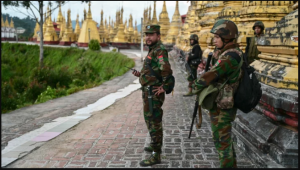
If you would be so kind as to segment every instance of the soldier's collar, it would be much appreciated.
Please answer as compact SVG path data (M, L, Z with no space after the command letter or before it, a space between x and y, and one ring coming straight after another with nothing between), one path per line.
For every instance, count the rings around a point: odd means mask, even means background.
M161 44L161 40L160 39L157 43L152 46L149 46L150 49L154 49L155 48Z

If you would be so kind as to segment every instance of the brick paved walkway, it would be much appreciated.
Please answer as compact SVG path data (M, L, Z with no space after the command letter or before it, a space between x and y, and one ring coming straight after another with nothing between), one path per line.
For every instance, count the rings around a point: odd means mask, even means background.
M31 153L6 167L30 168L29 167L39 168L41 167L55 168L88 167L86 168L101 167L115 168L118 167L140 167L138 162L150 155L142 150L150 143L150 137L147 130L142 113L142 107L141 92L139 89L127 97L116 102L115 104L99 113L94 113L93 116L67 131ZM186 91L187 82L177 65L171 61L173 71L176 78L176 85L174 95L167 95L163 107L164 112L163 121L163 125L164 135L162 153L162 163L151 167L172 168L172 167L185 168L219 168L218 156L212 140L209 116L203 110L203 121L201 129L196 130L194 125L194 130L190 140L188 137L192 116L194 97L184 98L182 96ZM243 155L245 154L237 150L237 160L239 168L246 167L256 167ZM102 114L110 115L104 120ZM119 112L113 115L112 110ZM95 120L100 120L96 123L91 123Z

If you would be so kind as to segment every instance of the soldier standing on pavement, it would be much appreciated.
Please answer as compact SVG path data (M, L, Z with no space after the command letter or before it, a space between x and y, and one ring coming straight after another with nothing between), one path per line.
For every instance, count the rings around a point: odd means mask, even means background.
M165 97L165 92L168 87L170 82L166 82L168 76L172 75L171 65L170 65L168 57L168 53L164 46L160 40L160 25L147 25L145 30L146 35L145 40L148 47L149 45L149 51L147 55L144 60L143 68L142 68L141 72L137 71L133 71L132 73L139 78L142 88L142 92L144 117L149 133L151 137L151 141L150 146L144 148L144 150L148 152L152 152L151 156L147 159L141 161L140 164L142 166L150 166L156 164L161 163L161 157L160 157L163 139L163 135L162 120L163 112L162 107ZM159 75L162 79L162 81L158 80L154 74Z
M224 87L218 91L220 91L216 98L213 102L213 108L209 110L211 122L212 133L215 146L219 155L220 165L221 168L236 168L236 155L233 147L233 143L231 137L231 122L233 122L235 118L237 110L234 106L234 100L233 96L239 84L239 80L242 75L242 71L235 72L241 60L242 52L236 43L236 40L238 36L238 31L237 27L234 22L227 20L218 20L214 25L210 32L214 34L214 38L213 41L216 48L214 49L212 64L213 66L211 70L203 74L197 79L193 85L193 89L194 89L196 93L200 94L203 89L211 84L215 83L218 86L224 83L229 76L233 77L228 80Z
M189 83L188 86L189 91L185 94L183 96L185 97L194 95L192 93L192 85L195 79L196 81L197 77L197 70L198 66L201 62L202 56L202 51L200 46L198 42L198 37L196 34L192 34L191 36L190 34L190 44L192 47L189 52L187 58L186 56L186 61L188 65L189 65L192 73L188 72L188 76L187 79Z
M248 45L247 43L246 51L248 58L249 65L250 64L256 59L258 59L258 54L262 53L257 49L257 45L266 45L267 43L264 33L264 25L262 21L256 21L252 28L253 28L255 36L250 38L250 41Z

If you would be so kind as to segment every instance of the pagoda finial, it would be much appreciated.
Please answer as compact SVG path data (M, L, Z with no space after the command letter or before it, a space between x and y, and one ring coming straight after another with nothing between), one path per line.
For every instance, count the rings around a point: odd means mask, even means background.
M9 27L9 24L7 14L6 16L5 27Z
M5 27L3 26L5 26L2 14L1 15L1 26Z
M154 1L154 8L152 20L152 24L157 24L158 23L156 15L156 1Z
M91 1L89 1L89 5L88 3L89 7L87 17L87 19L92 19L92 15L90 5L91 7Z

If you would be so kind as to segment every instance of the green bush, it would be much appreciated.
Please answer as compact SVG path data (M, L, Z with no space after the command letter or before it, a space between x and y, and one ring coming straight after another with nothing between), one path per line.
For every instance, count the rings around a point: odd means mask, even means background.
M2 50L1 57L1 111L4 113L16 109L33 104L36 102L38 103L62 96L74 93L81 90L94 87L101 84L105 81L109 80L117 76L121 76L128 71L124 66L130 67L134 67L134 60L120 53L110 52L103 52L72 48L62 48L44 47L44 67L39 69L39 45L32 45L8 43L1 43ZM47 89L48 85L51 89Z
M90 47L88 48L94 51L99 51L100 49L100 45L98 41L98 40L93 39L91 40L90 41L88 46Z
M115 48L111 50L114 52L117 52L117 49Z
M54 89L49 86L48 85L47 89L38 96L36 101L34 102L36 103L40 103L45 102L49 100L54 99L58 97L63 96L67 94L67 91L63 88Z

